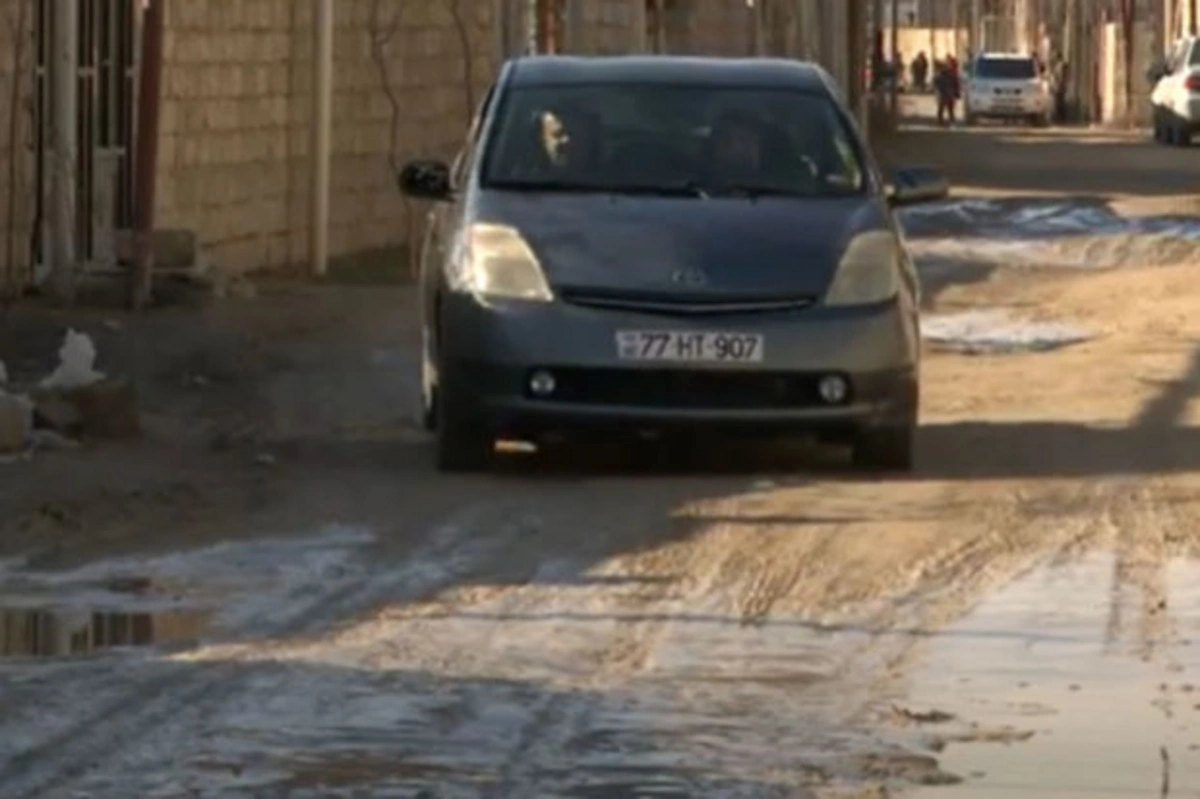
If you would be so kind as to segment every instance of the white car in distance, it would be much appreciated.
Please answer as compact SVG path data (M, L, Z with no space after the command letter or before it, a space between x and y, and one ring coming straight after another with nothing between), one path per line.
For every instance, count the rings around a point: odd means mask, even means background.
M969 125L982 118L1026 121L1039 126L1048 124L1052 108L1050 87L1034 56L1011 53L982 53L971 63L965 86L964 119Z
M1150 99L1152 110L1154 134L1155 140L1167 144L1181 146L1190 145L1195 132L1200 129L1200 38L1188 37L1178 41L1168 57L1152 65L1147 76L1153 86Z

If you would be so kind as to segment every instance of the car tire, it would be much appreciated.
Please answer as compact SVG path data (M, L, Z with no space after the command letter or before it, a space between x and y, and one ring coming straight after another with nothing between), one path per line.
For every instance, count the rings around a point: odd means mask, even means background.
M1174 126L1174 138L1177 146L1186 148L1191 146L1192 142L1192 134L1191 130L1186 123L1180 122L1176 122Z
M860 432L856 437L852 446L852 462L857 470L869 472L911 472L915 464L915 426L870 429Z
M436 433L436 468L442 472L475 472L488 470L491 466L495 443L495 437L486 424L481 420L467 417L450 409L440 397L437 409L438 423Z

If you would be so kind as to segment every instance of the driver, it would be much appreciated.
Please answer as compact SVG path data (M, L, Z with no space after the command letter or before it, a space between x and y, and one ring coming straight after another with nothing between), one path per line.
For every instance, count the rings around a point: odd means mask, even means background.
M538 115L536 134L549 171L558 174L568 174L577 177L582 176L588 170L597 137L596 120L588 113L571 109L563 109L559 111L544 111Z
M763 176L765 156L766 133L758 119L752 115L737 111L723 113L714 123L710 135L712 150L714 175L723 183L755 182Z

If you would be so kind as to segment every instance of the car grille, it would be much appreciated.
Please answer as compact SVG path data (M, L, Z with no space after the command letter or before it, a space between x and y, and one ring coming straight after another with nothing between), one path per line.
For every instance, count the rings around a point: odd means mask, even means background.
M816 302L816 298L810 295L733 295L671 294L655 292L624 292L565 288L558 291L561 299L567 303L594 308L674 315L688 315L781 312L808 308Z
M546 368L554 376L556 387L552 396L534 398L562 403L635 406L657 408L724 409L774 409L830 406L820 398L818 386L819 379L830 374L744 371L629 369ZM849 395L843 404L853 400Z

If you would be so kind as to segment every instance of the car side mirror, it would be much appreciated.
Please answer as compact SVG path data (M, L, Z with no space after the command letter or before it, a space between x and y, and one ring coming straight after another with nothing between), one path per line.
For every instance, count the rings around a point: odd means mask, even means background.
M447 201L452 199L454 195L449 166L443 162L435 160L417 160L406 163L402 168L398 177L399 188L403 194L414 198L438 201Z
M907 167L897 169L893 174L892 187L888 195L889 204L894 207L937 201L948 197L950 188L948 181L941 171L931 167Z

